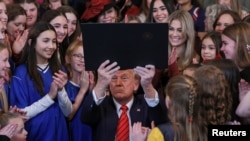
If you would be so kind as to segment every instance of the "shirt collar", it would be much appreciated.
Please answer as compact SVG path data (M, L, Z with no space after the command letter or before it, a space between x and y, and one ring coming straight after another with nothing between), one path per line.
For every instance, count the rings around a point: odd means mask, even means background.
M116 107L117 112L119 113L119 111L122 105L120 104L113 98L114 103ZM126 105L128 107L128 111L130 111L130 109L132 106L134 100L134 96Z

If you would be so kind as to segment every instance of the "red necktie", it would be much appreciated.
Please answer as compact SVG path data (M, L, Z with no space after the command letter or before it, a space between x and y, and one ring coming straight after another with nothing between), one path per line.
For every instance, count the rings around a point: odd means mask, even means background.
M117 134L116 141L129 141L129 120L127 114L128 107L126 105L122 105L124 106L121 106L122 113L119 119L117 129Z

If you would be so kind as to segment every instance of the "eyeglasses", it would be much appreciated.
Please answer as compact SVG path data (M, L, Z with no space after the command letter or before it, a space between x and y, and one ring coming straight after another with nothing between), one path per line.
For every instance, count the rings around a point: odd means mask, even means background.
M84 56L80 54L73 54L73 58L74 57L78 60L84 59Z

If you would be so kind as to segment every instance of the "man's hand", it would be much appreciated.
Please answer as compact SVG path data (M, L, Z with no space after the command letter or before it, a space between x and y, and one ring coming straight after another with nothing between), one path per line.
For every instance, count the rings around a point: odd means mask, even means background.
M111 61L107 60L106 61L102 63L98 69L98 78L96 86L94 88L95 93L96 91L97 97L98 98L104 96L106 89L110 83L112 78L115 74L120 68L121 67L117 66L117 62L112 62L114 63L109 64L110 62Z
M147 66L143 67L138 66L134 69L136 72L141 78L141 83L142 87L145 87L146 88L152 85L152 80L155 74L155 66L151 65L145 65Z

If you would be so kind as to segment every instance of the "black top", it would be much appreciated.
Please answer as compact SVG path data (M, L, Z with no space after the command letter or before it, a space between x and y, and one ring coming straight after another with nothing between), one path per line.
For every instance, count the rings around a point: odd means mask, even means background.
M250 82L250 66L245 68L240 72L240 74L241 78L248 82L249 84Z
M10 138L5 135L0 135L0 141L10 141Z

